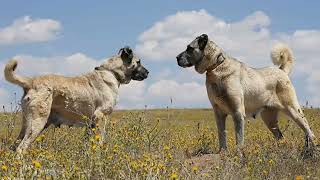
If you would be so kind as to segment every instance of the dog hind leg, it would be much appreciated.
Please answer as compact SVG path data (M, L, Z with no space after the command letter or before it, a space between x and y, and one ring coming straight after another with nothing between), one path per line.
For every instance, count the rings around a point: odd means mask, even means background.
M294 107L290 106L286 109L285 113L298 124L299 127L304 131L305 135L305 143L304 150L302 153L303 158L309 158L314 156L314 152L315 146L313 141L315 137L312 131L311 130L309 125L301 109L300 110L299 106Z
M266 109L261 112L261 117L264 122L268 128L273 134L276 139L279 140L283 138L282 132L280 130L278 124L278 110L274 109Z
M24 137L26 132L26 127L27 129L26 123L27 123L25 118L24 117L23 115L22 118L22 126L20 132L18 136L11 147L9 148L14 151L15 151L17 147L21 141Z
M25 96L22 103L23 115L26 121L25 135L17 148L17 152L20 153L24 152L31 144L37 137L42 131L47 123L50 114L52 102L52 93L49 89L45 88L36 91L32 91L32 90Z
M309 139L314 139L315 136L314 135L301 109L296 107L287 107L287 108L284 112L293 120L296 122L299 127L303 130L307 137L311 138Z

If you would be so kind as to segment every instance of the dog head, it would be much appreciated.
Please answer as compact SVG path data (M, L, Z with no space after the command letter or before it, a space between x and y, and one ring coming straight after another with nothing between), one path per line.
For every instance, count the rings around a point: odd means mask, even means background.
M202 74L211 66L221 61L223 56L221 56L223 52L222 51L222 50L211 41L209 40L208 35L204 34L200 35L202 36L199 36L195 39L188 45L186 50L182 52L176 57L178 65L184 68L195 66L195 70L199 73Z
M147 78L148 76L149 71L141 64L141 60L135 55L130 47L126 46L126 47L120 49L118 55L112 57L107 61L102 64L98 67L95 68L95 70L104 70L111 71L116 77L121 84L127 84L132 80L142 81L143 80Z

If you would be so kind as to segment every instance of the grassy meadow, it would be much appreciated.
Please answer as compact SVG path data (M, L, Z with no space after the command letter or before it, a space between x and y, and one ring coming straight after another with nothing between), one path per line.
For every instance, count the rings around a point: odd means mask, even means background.
M212 109L162 109L160 110L136 110L116 111L106 123L106 140L104 144L99 143L101 137L95 129L70 127L64 126L57 128L50 127L39 136L25 155L20 156L9 149L20 130L20 113L1 113L0 118L0 179L320 179L320 158L315 158L303 160L301 154L304 144L304 136L302 130L293 122L288 120L281 114L280 119L280 126L285 138L278 142L274 140L272 135L263 123L260 117L246 121L245 130L245 146L243 150L245 157L245 162L240 161L237 155L235 145L235 140L232 119L227 118L228 150L216 155L218 148L217 132ZM317 142L320 143L320 109L305 109L305 114L317 138Z

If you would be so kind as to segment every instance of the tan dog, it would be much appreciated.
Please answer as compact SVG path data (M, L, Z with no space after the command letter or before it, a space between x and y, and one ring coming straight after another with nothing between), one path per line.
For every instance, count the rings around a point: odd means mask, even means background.
M244 120L246 116L254 116L260 112L263 120L277 140L283 137L278 125L278 112L282 111L297 123L300 128L305 132L306 138L306 146L308 150L312 150L314 135L310 128L298 102L294 88L288 76L293 66L293 55L291 50L284 44L276 44L272 50L271 55L274 64L280 67L256 68L252 68L241 62L229 56L219 47L214 42L209 40L207 35L203 34L197 38L188 45L186 50L177 56L178 65L184 68L194 66L196 71L201 74L206 72L206 86L209 99L214 109L218 131L220 149L225 149L227 146L226 142L225 121L228 114L232 116L235 124L236 140L237 145L242 146L244 143Z
M22 87L25 92L21 100L22 112L23 115L22 128L17 140L22 140L17 149L18 152L22 152L27 149L30 145L43 130L51 124L59 125L63 124L84 126L88 123L88 119L93 119L92 126L104 119L105 116L110 114L115 106L120 84L125 84L130 83L131 79L141 81L147 78L148 74L148 70L141 65L139 58L135 56L129 47L120 49L119 54L110 58L104 62L101 66L97 67L93 71L83 75L75 77L66 77L58 75L46 75L32 78L19 76L14 73L17 66L17 61L11 60L6 66L4 71L6 80Z

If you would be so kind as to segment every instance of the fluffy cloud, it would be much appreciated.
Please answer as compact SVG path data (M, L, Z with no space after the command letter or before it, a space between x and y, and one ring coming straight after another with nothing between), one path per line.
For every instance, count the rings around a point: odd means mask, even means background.
M32 18L28 16L24 16L24 17L16 19L11 25L3 28L0 28L0 45L3 44L5 45L10 44L22 43L35 42L42 42L51 40L57 37L58 33L61 31L62 27L61 23L57 21L50 19L32 19Z
M271 61L264 61L269 58L268 50L270 49L270 33L267 27L270 25L270 18L262 12L258 11L246 17L240 21L229 23L208 13L207 11L203 10L198 11L182 11L167 17L162 21L157 22L150 28L144 32L139 36L138 43L136 47L137 52L146 59L158 61L165 60L174 59L177 54L186 48L186 45L196 37L204 33L208 34L211 38L231 54L245 61L250 62L257 61L258 56L261 64L265 64ZM261 57L264 57L261 61Z
M81 53L76 53L69 56L39 57L27 55L17 55L12 58L18 60L18 66L17 70L19 74L20 73L27 75L41 75L51 73L61 74L68 75L75 75L87 72L94 69L94 67L98 65L100 61L89 57Z
M131 81L129 84L123 85L120 86L119 94L119 98L117 108L121 109L134 108L143 108L146 103L146 85L144 81Z
M209 101L207 97L205 86L195 82L180 83L173 80L166 80L164 79L153 82L148 87L145 82L132 81L130 84L121 86L120 88L119 103L120 104L116 106L120 109L129 108L144 108L146 104L148 108L159 107L165 108L166 106L177 107L205 107L209 105Z
M205 33L220 46L230 55L254 67L270 66L271 64L269 52L273 44L278 41L285 41L293 50L296 61L292 77L297 78L305 77L306 89L302 89L303 93L311 97L309 103L320 105L320 98L318 98L318 91L320 87L320 80L319 75L320 63L318 63L320 40L320 30L314 29L297 30L292 33L278 32L271 34L270 29L271 20L264 12L257 11L238 21L229 22L214 16L203 10L198 11L181 11L167 17L162 20L155 23L140 35L136 47L137 52L145 59L152 61L163 61L170 60L175 64L175 56L186 48L186 45L199 35ZM198 79L199 75L192 74L186 71L176 73L172 77L179 81L188 82L187 80L189 77L189 82L195 80L202 85L204 79Z
M207 96L206 90L204 85L200 85L200 84L196 82L180 83L177 82L172 80L160 80L151 85L148 89L148 95L153 98L152 99L157 101L168 102L172 99L172 102L174 106L183 107L188 107L197 105L201 105L208 104L205 102L209 102Z
M237 21L229 22L214 16L203 10L197 11L182 11L167 17L162 20L157 22L139 36L135 50L143 59L150 60L153 65L158 65L157 70L153 71L148 79L142 82L133 81L129 84L120 87L119 103L118 108L144 108L144 104L150 107L164 107L170 104L170 100L172 97L174 107L210 107L204 84L204 76L199 75L191 68L183 69L177 66L175 57L180 51L184 50L189 42L202 33L206 33L229 54L249 64L254 67L269 66L271 62L269 54L272 44L277 41L283 41L289 44L292 48L295 56L296 62L292 76L293 80L298 79L305 78L305 86L298 88L298 95L303 92L308 99L300 99L303 101L307 100L314 105L319 105L318 91L320 88L320 76L319 72L320 66L318 62L320 42L320 30L314 29L297 30L292 33L287 33L279 32L272 34L270 30L271 20L267 15L260 11L255 12ZM36 75L48 73L55 73L69 75L75 75L87 72L102 62L81 53L76 53L69 56L51 57L36 57L28 55L17 55L15 58L19 59L19 73L29 75ZM8 94L3 96L0 88L0 95L6 98Z

